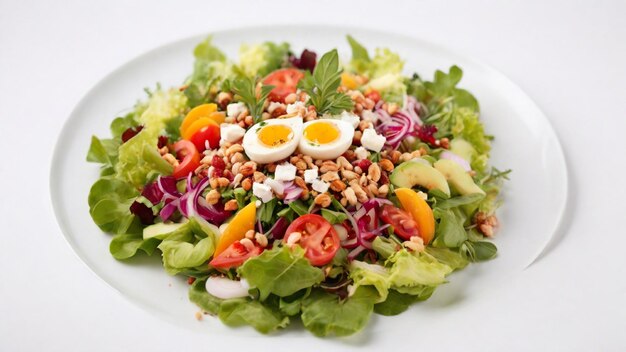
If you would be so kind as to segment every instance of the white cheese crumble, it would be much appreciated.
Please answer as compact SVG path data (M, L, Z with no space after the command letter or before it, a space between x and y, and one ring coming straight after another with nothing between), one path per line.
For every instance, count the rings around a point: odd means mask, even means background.
M376 113L369 110L363 110L361 115L363 120L365 121L369 121L373 123L376 123L379 117L378 116Z
M318 169L316 168L312 169L309 169L304 171L304 178L305 182L310 184L311 183L316 179L318 178Z
M385 137L377 134L373 128L369 128L364 130L361 138L361 143L363 147L372 151L377 152L381 151L386 141Z
M274 197L271 187L265 184L254 182L253 185L252 189L253 191L253 195L260 199L263 203L266 203L273 199Z
M228 142L233 143L241 139L245 134L246 130L240 126L236 124L226 123L222 123L220 126L220 143L224 142Z
M318 179L316 179L312 181L312 189L316 191L322 193L326 192L329 188L329 183L326 182Z
M237 103L232 103L227 105L227 113L228 117L236 118L247 109L244 103L240 102Z
M362 147L357 147L355 150L355 154L358 160L360 160L367 159L370 153L364 148Z
M286 113L289 114L296 113L300 111L300 109L305 108L305 106L304 102L298 101L296 101L296 102L292 104L288 104L286 108Z
M339 117L342 121L345 121L349 123L356 129L359 125L360 119L358 116L351 112L343 111Z
M274 176L275 181L291 181L295 179L297 168L293 165L288 163L284 163L284 164L277 165Z
M268 177L268 178L265 179L264 184L269 186L274 192L274 193L278 195L282 195L284 192L284 186L282 182L280 182Z

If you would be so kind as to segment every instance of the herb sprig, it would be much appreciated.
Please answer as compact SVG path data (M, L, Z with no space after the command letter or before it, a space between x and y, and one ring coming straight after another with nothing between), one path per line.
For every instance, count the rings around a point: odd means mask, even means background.
M257 82L256 78L246 77L247 78L237 79L232 82L232 91L239 96L241 100L247 107L251 116L253 117L255 123L260 122L263 109L264 103L274 86L270 85L261 85L261 86L257 93Z
M338 114L345 110L351 110L353 107L353 103L350 97L343 93L337 91L341 82L341 72L339 65L337 50L335 49L323 55L313 71L313 75L307 72L304 78L299 82L299 87L310 96L309 104L314 106L319 114L329 113L332 114Z

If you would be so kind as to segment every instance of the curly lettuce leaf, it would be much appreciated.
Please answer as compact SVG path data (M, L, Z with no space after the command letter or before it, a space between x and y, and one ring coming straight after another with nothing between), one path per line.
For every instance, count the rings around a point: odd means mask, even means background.
M287 61L290 48L289 44L284 42L280 44L268 41L260 44L250 45L243 44L240 48L239 53L239 59L240 59L238 67L242 74L249 77L261 76L262 77L277 69L283 67Z
M374 308L374 312L381 315L388 316L392 316L397 315L405 311L414 303L420 300L420 296L410 295L412 294L401 293L395 290L390 290L385 301L375 304Z
M357 289L353 295L344 300L340 300L337 295L328 293L320 289L314 289L309 297L303 301L301 318L305 328L312 332L314 335L322 337L327 335L346 336L356 333L366 325L370 318L375 302L379 296L376 290L367 286L362 286Z
M454 121L451 127L451 132L454 138L462 138L471 144L476 151L476 155L472 158L471 163L472 169L477 171L482 172L487 168L492 137L487 135L484 130L484 126L480 120L477 111L467 108L457 108L454 113Z
M230 62L222 51L212 44L212 37L210 36L196 46L193 53L195 58L192 74L187 81L187 87L184 92L188 100L189 107L193 107L209 101L210 95L215 93L224 83L235 76L234 69L234 65Z
M289 323L289 318L277 310L256 300L250 298L220 299L208 293L205 288L206 279L199 279L194 282L191 287L189 293L189 299L205 311L218 316L223 323L233 327L245 325L250 325L258 331L266 334L275 330L286 327Z
M125 234L135 220L135 216L129 210L130 206L139 194L139 193L132 185L125 181L109 177L98 179L92 186L88 198L88 202L90 209L90 214L95 223L105 232L120 234Z
M297 245L292 248L284 247L274 247L273 249L264 251L261 255L247 260L238 270L239 275L246 279L251 286L259 290L261 300L265 300L271 293L280 297L286 297L298 291L312 286L319 283L325 278L322 270L311 265L308 260L304 258L304 250Z
M364 262L355 260L350 263L349 275L353 282L355 288L368 285L372 286L377 290L379 297L376 301L376 303L386 301L389 289L389 273L388 269L381 265L375 264L371 264Z
M173 171L171 165L162 159L157 149L158 138L165 128L168 121L182 114L186 106L187 98L179 91L175 89L166 91L158 90L151 95L146 109L137 120L144 127L138 134L119 147L118 161L115 166L116 176L120 179L127 181L139 189L159 174L169 174Z
M163 263L165 269L168 274L173 275L186 270L195 268L205 264L215 251L216 241L216 234L214 229L203 224L204 220L199 218L194 217L187 223L194 235L190 241L182 239L179 236L185 235L180 231L174 231L180 238L166 238L157 247L162 251Z
M390 266L390 275L389 277L390 287L400 292L410 293L422 292L423 286L434 287L446 282L445 277L453 270L449 266L441 263L431 256L425 253L410 253L403 248L390 257L386 262L386 266Z

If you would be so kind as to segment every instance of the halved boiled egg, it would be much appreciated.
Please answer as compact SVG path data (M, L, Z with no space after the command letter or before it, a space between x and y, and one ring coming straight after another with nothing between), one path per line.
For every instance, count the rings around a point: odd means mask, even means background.
M322 160L334 159L338 157L348 150L352 142L354 134L354 129L352 125L346 121L331 119L320 119L305 123L302 137L299 144L299 151L316 159L324 159Z
M253 161L263 164L271 163L289 157L296 149L302 134L303 125L303 121L301 117L293 117L284 119L271 119L255 124L245 133L242 145L247 156Z

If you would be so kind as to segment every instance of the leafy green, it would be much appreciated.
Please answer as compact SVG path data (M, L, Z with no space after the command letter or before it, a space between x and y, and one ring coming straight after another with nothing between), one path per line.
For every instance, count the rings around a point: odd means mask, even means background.
M121 139L121 136L127 129L136 127L140 124L136 119L138 115L142 113L145 108L141 105L136 106L135 110L129 113L122 117L118 117L113 120L110 126L111 131L113 139Z
M242 277L247 279L251 287L258 288L261 300L265 300L270 294L274 294L280 297L288 296L302 289L307 288L319 283L324 279L324 275L321 269L312 266L307 259L304 258L304 250L298 246L294 246L292 249L285 247L274 247L273 249L264 251L261 255L247 260L237 271Z
M109 250L112 255L115 259L121 260L130 258L136 255L139 250L141 250L150 256L158 246L161 241L155 238L144 240L141 235L133 234L119 234L114 236L110 243Z
M206 279L198 279L192 285L189 292L189 299L204 310L214 315L217 315L224 324L235 327L245 325L250 325L258 331L262 333L268 333L277 329L286 327L289 322L289 318L278 311L257 301L250 298L220 299L208 293L205 288Z
M392 288L405 293L416 293L411 288L418 288L420 293L423 286L434 287L446 282L445 278L452 270L450 267L437 261L435 258L423 252L414 254L407 252L404 248L390 257L386 262L386 266L391 265L389 280Z
M493 243L485 241L475 241L477 242L466 241L461 245L460 250L461 254L468 260L475 262L488 260L494 258L497 254L497 247Z
M338 55L336 50L332 50L323 55L317 64L312 75L307 71L305 76L299 83L299 87L310 96L309 104L315 106L317 113L320 114L328 113L332 115L340 113L345 110L351 110L353 107L353 103L350 97L343 93L337 91L341 82L341 71L339 67L339 62Z
M275 217L275 210L278 203L278 199L274 198L268 202L262 204L260 208L259 209L259 219L263 224L268 225L272 224Z
M193 218L188 223L194 234L194 238L202 238L194 244L180 238L173 239L167 238L159 244L158 248L162 251L164 268L169 275L174 275L188 268L193 268L204 264L211 256L215 250L216 240L215 230L210 226L206 226L203 219ZM182 231L174 232L182 235Z
M371 61L370 57L366 48L354 39L352 36L348 35L347 38L352 51L352 58L350 62L351 68L357 72L364 72L367 68L367 66Z
M472 169L482 172L487 166L489 155L491 148L490 142L492 137L485 134L484 126L479 119L478 111L467 108L454 109L454 122L451 126L451 132L454 138L463 138L471 144L477 152L477 156L471 160L471 165Z
M420 299L420 297L404 293L401 293L395 290L390 290L385 301L375 304L374 308L374 312L381 315L388 316L392 316L397 315L407 310L410 306L412 304Z
M390 239L381 236L377 236L374 240L372 244L373 248L383 259L387 259L389 257L394 253L401 248L399 244Z
M124 234L131 225L135 218L129 209L139 193L131 184L114 178L107 177L100 179L93 184L90 190L88 201L91 216L94 221L103 231L118 234Z
M460 206L472 204L481 201L486 196L480 193L479 193L475 193L441 200L437 200L436 207L440 209L445 210L458 207Z
M240 60L238 68L244 75L250 77L259 76L263 77L271 72L284 66L287 61L290 47L289 44L284 42L279 44L267 41L261 44L251 45L242 45L239 52Z
M464 242L467 240L467 234L463 226L463 221L460 217L459 213L449 209L445 209L435 208L433 213L435 217L439 222L436 227L435 236L435 240L432 244L436 247L440 247L457 248Z
M426 248L426 252L433 257L438 261L450 267L454 270L461 269L468 265L468 260L462 255L457 252L444 247L441 248L428 246Z
M252 77L248 77L234 80L231 87L235 94L239 95L240 99L247 107L250 114L254 119L255 124L260 120L263 109L264 103L274 86L270 85L262 85L258 96L256 86L257 86L256 79Z
M361 286L371 285L377 290L379 297L375 302L384 302L387 298L389 287L389 274L388 269L381 265L375 264L371 264L361 261L355 260L350 263L350 269L349 273L350 277L353 281L353 285L357 288Z
M335 224L340 224L347 220L347 216L346 214L342 212L338 212L323 208L322 210L321 208L321 215L329 222L334 225Z
M328 335L343 336L351 335L360 330L367 324L373 310L374 301L379 297L375 289L365 286L357 289L353 295L347 299L342 301L337 295L331 294L319 289L314 289L310 296L303 301L301 318L304 326L316 336L326 336Z
M294 212L300 216L302 216L308 214L308 206L305 204L300 200L296 200L288 204L289 208L293 210Z

